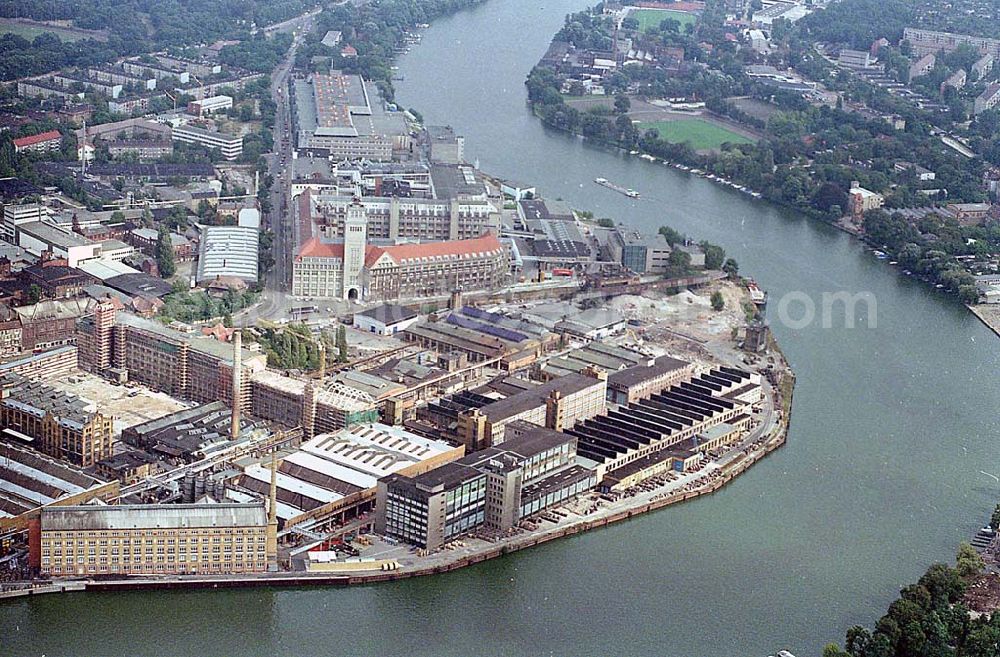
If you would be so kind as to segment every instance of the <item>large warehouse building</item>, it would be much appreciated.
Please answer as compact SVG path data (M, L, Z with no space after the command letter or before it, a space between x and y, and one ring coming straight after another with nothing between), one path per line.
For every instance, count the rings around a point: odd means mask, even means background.
M348 159L391 160L394 151L405 151L409 146L410 139L403 113L386 111L380 97L370 95L378 91L369 87L361 76L332 71L328 74L315 73L306 80L294 80L292 97L297 148L301 150L323 151L336 160Z
M350 518L370 510L374 502L376 486L379 478L395 473L415 476L463 456L465 449L418 436L401 428L376 423L358 426L332 433L318 435L290 453L279 457L277 473L277 515L286 527L299 524L315 518ZM262 497L268 496L271 472L266 462L249 461L244 467L229 497L237 497L243 492Z

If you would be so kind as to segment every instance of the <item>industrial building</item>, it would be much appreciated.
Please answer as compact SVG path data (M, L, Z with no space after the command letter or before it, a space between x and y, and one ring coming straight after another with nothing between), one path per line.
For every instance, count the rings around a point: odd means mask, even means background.
M374 503L379 478L396 473L406 476L416 476L463 456L465 449L418 436L401 428L375 423L318 435L304 443L292 452L281 454L277 468L276 487L276 513L285 528L316 519L353 517L370 510ZM267 496L271 472L263 463L248 460L236 482L233 493L238 497L242 491L258 496Z
M100 243L93 242L72 231L44 221L34 221L18 224L15 230L17 237L16 244L32 255L40 256L44 253L48 253L57 258L65 259L69 267L74 268L85 261L101 257L101 247Z
M456 165L464 163L464 137L456 134L451 126L427 126L426 131L430 147L430 160L437 162Z
M93 316L78 322L77 331L81 368L97 373L140 382L178 398L204 403L221 400L232 403L232 374L234 366L234 347L211 338L184 333L164 326L157 322L119 311L108 301L98 304ZM245 409L250 403L250 380L253 373L263 370L266 365L266 355L240 349L240 406Z
M45 507L29 531L29 563L47 576L112 575L240 574L266 571L276 557L275 528L269 525L263 502L244 504L223 503L158 505L92 505Z
M325 240L344 239L346 222L351 206L360 203L366 221L368 238L394 240L402 238L439 241L477 238L486 233L498 234L500 227L500 209L485 197L413 198L366 196L357 199L351 196L304 193L299 196L298 209L300 222L304 225L317 225Z
M0 420L4 435L32 446L46 454L81 467L89 467L112 454L113 444L113 418L101 414L94 403L61 391L39 380L14 373L6 373L0 379Z
M405 340L442 354L453 353L465 355L469 363L497 363L500 369L511 371L531 365L547 350L555 346L559 336L540 327L463 305L456 311L452 311L441 317L435 316L411 325L399 335Z
M395 474L379 479L376 507L375 531L431 551L462 534L477 529L500 533L512 528L522 519L594 487L597 481L595 470L577 460L576 437L525 422L512 425L512 437L502 445L471 454L418 476Z
M150 421L125 428L120 436L123 442L167 461L187 463L202 459L232 445L232 412L221 400L176 412ZM268 429L261 424L251 421L240 421L238 428L237 442L247 440Z
M120 484L116 481L106 482L85 473L78 468L43 455L35 450L6 442L6 438L0 444L0 529L26 529L28 520L37 514L37 509L46 505L79 504L96 499L108 500L118 496Z
M409 148L410 139L403 113L386 111L380 98L371 99L370 94L378 91L370 89L361 75L345 74L339 71L332 71L328 74L314 73L307 79L293 80L291 94L296 143L299 150L322 151L335 160L352 159L391 160L394 152L402 152Z
M696 369L692 363L666 356L660 357L608 374L608 402L619 405L632 403L659 393L668 388L693 378Z
M583 373L571 374L542 383L509 377L501 380L491 388L460 392L418 410L417 418L442 436L461 442L471 451L502 444L506 438L506 427L513 422L524 421L559 431L566 430L582 421L604 413L606 409L607 373L591 367Z
M348 233L342 243L328 243L313 237L304 244L293 261L292 292L295 296L380 300L410 299L446 295L457 288L467 291L500 289L509 279L509 255L507 250L493 234L471 239L390 246L377 246L367 243L364 220L359 217L357 232Z
M407 328L419 319L419 315L416 311L394 304L383 304L371 309L357 313L353 316L353 326L363 331L385 336L391 336Z
M672 250L670 246L662 235L647 235L632 231L620 231L616 230L611 237L610 243L613 259L632 271L640 274L649 273L662 273L666 271L669 265L669 257Z
M264 370L254 374L251 381L252 394L251 412L255 417L276 422L287 427L302 427L307 438L319 433L334 431L360 424L375 422L379 419L379 408L375 399L367 393L337 381L308 381L278 373L272 370Z
M579 454L599 463L601 474L616 480L632 480L650 475L646 470L659 471L664 467L683 470L700 459L699 453L718 446L719 440L693 441L716 425L726 423L738 429L725 435L733 439L750 426L751 405L761 399L761 375L723 366L670 387L647 398L610 410L605 414L579 423L564 431L577 437Z
M203 229L199 245L199 252L196 275L197 283L202 284L213 281L236 279L248 285L256 284L258 277L258 253L259 231L253 227L230 226L208 226Z

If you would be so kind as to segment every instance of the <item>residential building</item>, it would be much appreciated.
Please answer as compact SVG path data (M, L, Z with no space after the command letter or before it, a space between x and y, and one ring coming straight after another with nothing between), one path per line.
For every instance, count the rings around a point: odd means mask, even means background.
M974 100L974 114L978 115L986 111L993 109L1000 101L1000 83L993 83L986 86L985 90Z
M173 154L173 146L171 141L137 140L128 139L112 141L107 143L108 152L113 157L120 157L124 155L133 155L142 160L158 159Z
M967 78L966 72L963 68L959 68L941 83L939 91L943 94L947 88L960 89L965 86Z
M916 78L927 74L936 66L936 55L932 52L924 55L915 62L911 64L908 70L908 74L907 83L911 82Z
M990 54L986 54L978 60L972 65L971 70L974 75L974 81L980 81L993 69L995 61L994 55Z
M849 212L854 218L859 218L866 212L880 208L884 205L884 198L882 195L863 188L857 182L853 182L849 192Z
M216 95L198 100L194 100L188 104L187 109L188 113L199 117L217 112L221 110L229 109L233 107L233 97L225 95Z
M946 53L952 52L962 45L968 45L979 51L983 55L991 55L995 58L1000 56L1000 40L982 37L906 27L903 34L903 40L908 41L914 53L918 55L923 55L942 51Z
M218 150L226 160L237 160L242 153L244 139L240 136L227 135L219 132L214 132L188 125L180 125L174 127L171 134L171 138L176 141L200 145L212 150Z
M31 528L29 542L29 562L47 576L222 574L239 574L264 572L276 557L276 527L269 524L264 502L245 504L223 503L201 504L149 504L61 506L43 508L36 524Z
M946 210L963 226L970 226L981 225L990 215L990 211L993 206L989 203L957 203L947 205Z
M34 135L13 139L14 148L16 153L29 152L45 153L53 151L58 151L61 147L61 135L57 130L53 130Z
M863 51L847 49L842 49L838 56L838 64L850 68L869 68L872 64L872 55L867 51Z

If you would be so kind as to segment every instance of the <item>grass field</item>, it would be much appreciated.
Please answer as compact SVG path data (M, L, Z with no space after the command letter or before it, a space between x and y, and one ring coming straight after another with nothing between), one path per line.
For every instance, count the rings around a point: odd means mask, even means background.
M39 27L17 23L0 23L0 37L8 33L17 35L30 41L42 34L49 33L54 35L64 41L77 41L85 37L81 34L68 30L61 30L57 28L51 28Z
M655 129L659 134L660 138L673 143L679 143L688 142L695 150L718 149L724 142L737 143L752 143L753 140L721 126L699 119L692 118L673 121L663 121L643 123L638 126L641 134L650 129Z
M630 12L630 16L636 18L639 22L639 29L642 31L647 31L651 28L657 28L663 20L670 18L676 20L680 23L680 29L683 34L685 24L694 24L697 19L696 14L673 10L643 9L638 9Z

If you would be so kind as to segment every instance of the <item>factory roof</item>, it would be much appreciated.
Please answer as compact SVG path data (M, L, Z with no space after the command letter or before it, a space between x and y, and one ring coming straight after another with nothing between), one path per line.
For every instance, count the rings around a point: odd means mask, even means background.
M142 273L137 270L121 262L117 261L100 258L82 263L77 268L103 282L115 277L127 274L137 274Z
M0 377L0 387L3 391L2 406L18 409L40 419L50 412L60 425L79 431L98 410L94 403L53 387L39 380L9 372Z
M249 527L266 525L267 519L264 504L260 502L247 504L232 503L188 504L100 505L66 506L48 507L42 510L41 523L44 531L79 531L99 529L132 529L161 528L174 529L204 527Z
M87 474L67 464L48 457L30 449L10 444L0 443L0 517L15 516L43 504L47 504L65 496L82 492L103 485L103 481Z
M258 249L259 233L256 228L235 226L213 226L204 228L199 248L199 255L196 279L199 283L221 277L235 277L248 282L256 282L258 278Z
M388 325L408 320L420 316L417 312L396 304L386 303L362 312L358 314Z
M32 221L21 224L17 229L21 232L27 233L45 243L64 248L93 245L96 245L91 241L71 231L65 230L53 224L41 221Z
M604 383L594 377L582 374L572 374L551 380L481 407L480 412L488 418L491 423L496 423L541 406L545 406L547 398L554 392L558 392L564 397Z
M608 380L609 386L622 387L626 388L640 384L650 379L689 366L688 362L667 356L659 356L652 365L640 364L610 374Z
M526 459L543 452L566 443L576 442L577 438L565 433L523 421L516 421L508 425L507 437L498 447L503 450L514 453L521 457ZM517 437L510 437L512 432Z

